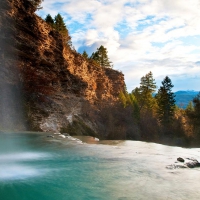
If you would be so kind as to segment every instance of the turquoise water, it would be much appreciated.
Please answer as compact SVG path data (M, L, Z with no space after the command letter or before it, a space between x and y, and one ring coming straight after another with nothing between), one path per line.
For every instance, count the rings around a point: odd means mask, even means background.
M3 200L99 200L120 200L131 199L146 200L189 199L193 200L200 198L200 171L198 168L194 169L176 169L170 170L165 167L174 163L179 156L186 157L194 157L200 160L200 149L187 149L176 147L172 147L151 143L128 141L107 141L97 142L86 136L85 141L93 141L94 144L83 143L79 140L71 138L63 138L55 135L55 138L48 138L47 134L35 133L0 133L0 199Z

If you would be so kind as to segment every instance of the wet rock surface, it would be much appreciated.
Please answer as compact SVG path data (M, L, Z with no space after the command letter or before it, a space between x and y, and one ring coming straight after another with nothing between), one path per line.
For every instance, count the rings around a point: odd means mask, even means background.
M188 158L185 160L189 160L184 164L188 167L191 168L200 167L200 163L198 162L199 161L193 158Z
M175 164L168 165L166 168L168 169L172 169L185 168L193 168L200 167L200 164L198 160L194 158L186 158L184 159L180 157L176 159L180 162L175 162Z
M182 158L180 157L176 159L178 160L176 161L182 162L186 161Z

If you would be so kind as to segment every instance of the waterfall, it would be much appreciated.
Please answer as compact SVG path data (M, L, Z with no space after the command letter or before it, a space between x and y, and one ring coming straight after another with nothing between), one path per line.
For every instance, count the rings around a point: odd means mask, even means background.
M17 30L15 26L15 22L11 15L13 11L10 6L12 2L4 0L1 0L0 5L0 130L23 130L24 128L23 105L23 101L21 95L21 84L19 80L19 74L18 65L19 67L17 52L17 46L15 38L17 34Z

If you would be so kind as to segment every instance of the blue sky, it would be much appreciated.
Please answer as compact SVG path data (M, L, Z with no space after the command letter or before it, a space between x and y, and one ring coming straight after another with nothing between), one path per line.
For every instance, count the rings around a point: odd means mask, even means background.
M54 17L58 12L63 16L72 38L73 45L81 54L84 49L90 54L96 50L101 44L107 48L109 57L114 65L114 69L122 71L125 75L126 84L129 91L140 85L140 78L150 71L152 71L157 83L158 88L166 75L170 77L174 86L174 91L181 90L195 90L200 91L200 0L114 0L44 0L43 5L43 9L37 13L43 18L49 13Z

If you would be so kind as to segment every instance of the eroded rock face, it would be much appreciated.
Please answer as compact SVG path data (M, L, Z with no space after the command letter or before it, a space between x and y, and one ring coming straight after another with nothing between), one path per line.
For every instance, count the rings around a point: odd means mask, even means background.
M50 27L46 22L34 13L35 10L27 0L1 0L0 5L0 12L1 16L0 21L0 66L0 74L1 82L6 84L15 85L23 95L23 102L25 102L25 111L27 126L31 129L46 131L58 131L62 128L73 122L74 116L80 116L83 111L83 107L87 110L84 106L89 104L90 109L98 110L102 106L105 101L113 104L117 101L119 93L125 86L123 73L110 69L104 69L93 65L86 60L78 53L74 51L64 43L61 35ZM97 125L91 120L87 120L87 125L92 128L98 130Z

